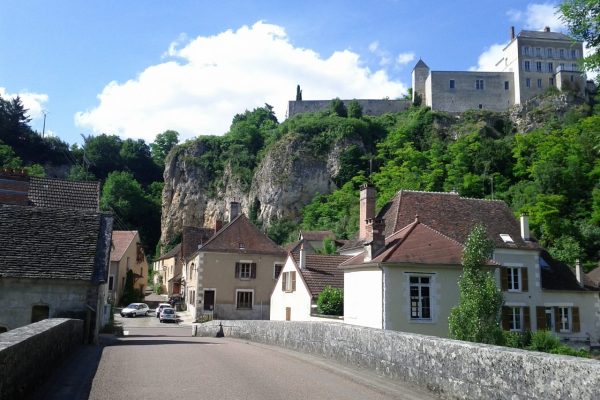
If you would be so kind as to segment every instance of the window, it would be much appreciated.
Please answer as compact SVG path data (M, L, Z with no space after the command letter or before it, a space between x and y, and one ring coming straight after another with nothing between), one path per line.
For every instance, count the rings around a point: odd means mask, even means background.
M538 72L542 72L542 63L541 61L537 61L536 64L536 71Z
M530 78L526 78L526 87L529 88L531 87L531 82Z
M578 54L577 50L572 49L571 52L571 58L573 59L577 58Z
M109 291L113 291L114 289L114 276L112 275L109 276L108 285L108 289Z
M524 70L526 71L530 71L530 61L524 61Z
M537 88L542 88L542 79L537 79Z
M560 332L570 332L572 323L571 322L571 308L569 307L558 307L559 317L559 321L558 327Z
M536 48L536 56L538 57L542 57L542 53L541 48L537 47L539 48Z
M555 78L551 77L549 79L549 86L554 86L554 79Z
M565 69L565 65L564 63L560 63L559 65L559 69L563 70Z
M277 263L275 264L274 265L274 270L273 279L276 280L277 280L280 275L283 268L283 264Z
M431 277L419 276L409 276L410 290L410 318L413 320L431 320L431 303L430 292L431 286L430 281Z
M546 50L547 56L548 58L552 58L553 56L553 49L551 48L547 48L547 52Z
M553 64L554 63L550 62L548 64L548 72L552 73L553 71L554 73L553 68Z
M484 81L480 79L476 80L476 90L484 90Z
M252 309L253 305L253 290L236 290L236 305L237 309Z
M563 49L559 49L559 57L563 59L565 58L565 50Z
M529 55L530 53L529 47L525 46L523 46L522 51L524 55Z
M509 330L512 331L521 331L522 329L523 323L522 319L523 315L522 311L522 307L509 307L510 308L509 323Z
M455 80L450 80L449 83L449 88L451 89L455 89Z
M235 266L235 278L242 279L242 280L255 279L256 277L256 263L248 262L237 262Z
M572 71L577 71L578 69L578 65L576 63L572 63L574 64L571 64Z
M284 272L282 278L282 291L287 292L292 292L296 290L296 271L291 271L287 272Z
M555 321L554 315L554 311L553 307L545 307L545 314L544 312L545 318L545 323L546 321L545 329L552 331L554 330L554 319ZM538 331L540 329L539 325L538 327Z
M521 291L522 287L521 286L522 277L521 279L521 268L507 268L508 280L508 290L511 291Z
M509 90L509 81L505 81L504 84L504 88L505 90Z
M483 107L482 103L481 105L480 103L478 106L479 109L482 109Z

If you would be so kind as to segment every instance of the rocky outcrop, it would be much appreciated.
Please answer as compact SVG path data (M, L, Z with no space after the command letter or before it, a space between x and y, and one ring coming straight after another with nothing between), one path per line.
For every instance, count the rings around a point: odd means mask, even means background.
M217 220L227 221L229 217L228 204L232 201L240 202L244 213L249 216L251 206L256 208L257 217L266 226L279 219L298 219L303 206L312 200L316 194L330 194L336 187L333 180L340 171L339 155L351 144L365 149L360 139L342 139L330 144L328 149L317 151L305 137L295 134L288 134L270 149L256 168L249 190L245 190L239 180L226 165L217 187L197 161L206 150L201 141L191 142L177 148L167 156L164 178L165 184L162 201L161 242L167 243L174 239L182 230L183 226L213 227Z
M509 118L515 125L518 132L526 133L546 125L551 118L563 119L566 113L573 109L574 106L582 105L586 102L583 99L567 92L561 92L554 95L539 96L530 99L522 104L516 105L508 111Z

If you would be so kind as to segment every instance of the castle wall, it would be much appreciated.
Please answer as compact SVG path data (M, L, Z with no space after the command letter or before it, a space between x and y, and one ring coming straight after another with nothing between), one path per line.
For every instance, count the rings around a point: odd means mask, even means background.
M509 72L475 72L453 71L432 71L427 81L426 88L427 105L436 110L451 112L463 112L470 109L482 109L494 111L504 111L514 104L514 87L513 74ZM483 82L483 88L477 86L477 81ZM450 86L453 80L453 87Z
M363 110L363 114L366 115L376 116L388 113L395 113L403 111L409 108L411 102L407 100L369 99L357 99L356 101L359 103ZM300 101L289 101L287 115L288 118L298 114L310 112L316 112L328 110L330 106L331 100L304 100ZM342 100L346 108L352 100Z

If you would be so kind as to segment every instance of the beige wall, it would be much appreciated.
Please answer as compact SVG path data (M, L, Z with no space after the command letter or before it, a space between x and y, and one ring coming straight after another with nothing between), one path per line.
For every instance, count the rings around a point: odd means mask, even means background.
M137 262L137 243L140 243L139 234L136 234L130 245L124 253L120 261L110 261L109 276L114 276L114 285L113 290L108 290L108 297L115 300L118 304L122 296L127 272L130 268L136 274L142 275L142 277L134 281L134 288L143 291L143 288L147 286L148 268L148 264L145 255L141 262Z

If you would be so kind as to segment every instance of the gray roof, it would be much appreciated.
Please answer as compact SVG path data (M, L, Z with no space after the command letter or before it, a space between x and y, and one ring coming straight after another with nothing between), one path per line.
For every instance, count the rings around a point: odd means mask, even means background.
M416 65L413 68L413 70L417 68L425 68L429 69L429 68L425 62L421 59L420 58Z
M90 210L99 211L99 200L100 186L99 182L82 181L78 182L47 178L30 177L28 197L32 205L41 207L64 208Z
M520 38L542 39L559 40L565 40L569 41L576 42L573 38L559 32L532 31L524 30L518 34L519 39Z
M80 210L38 207L4 204L0 204L0 264L0 278L12 277L17 278L82 280L96 283L106 280L112 229L112 216L103 213Z

